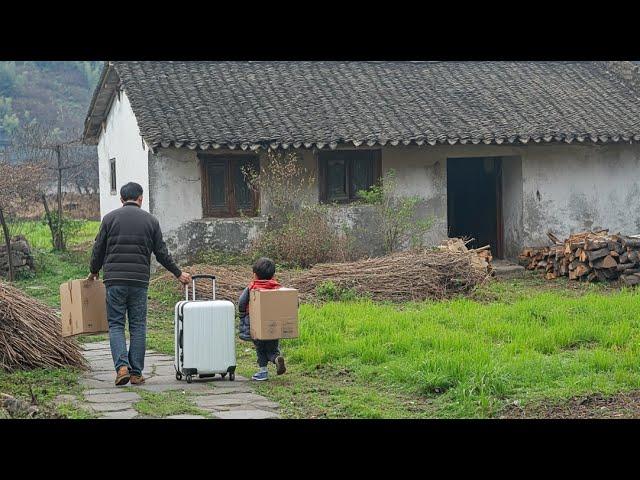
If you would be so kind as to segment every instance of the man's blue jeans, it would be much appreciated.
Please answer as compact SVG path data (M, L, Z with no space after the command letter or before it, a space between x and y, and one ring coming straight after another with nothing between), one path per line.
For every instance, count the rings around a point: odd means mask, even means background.
M111 351L116 371L123 366L127 366L131 375L141 375L144 367L146 332L147 298L147 287L117 286L109 286L106 291L107 301L107 314L109 326L109 334ZM125 314L129 321L130 347L128 353L125 337Z

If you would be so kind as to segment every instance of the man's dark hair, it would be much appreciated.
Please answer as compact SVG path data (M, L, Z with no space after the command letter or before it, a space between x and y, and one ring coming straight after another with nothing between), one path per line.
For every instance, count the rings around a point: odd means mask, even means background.
M120 195L123 201L134 201L143 194L143 190L142 186L137 183L133 182L129 182L121 187L120 191Z
M275 273L276 268L275 264L270 258L262 257L255 262L253 266L253 271L260 280L267 280L272 279Z

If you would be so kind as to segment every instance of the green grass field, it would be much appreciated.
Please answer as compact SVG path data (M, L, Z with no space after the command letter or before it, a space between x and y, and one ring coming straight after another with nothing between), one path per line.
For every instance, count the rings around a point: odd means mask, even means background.
M18 222L12 225L12 235L24 235L28 240L33 249L49 251L52 250L52 245L51 234L48 225L41 221L25 221L23 222ZM100 225L100 221L76 220L68 220L69 225L67 239L68 247L73 247L94 240Z
M289 367L288 374L254 386L259 392L281 403L284 415L296 418L489 418L498 415L504 406L514 401L524 405L530 402L567 399L576 395L595 393L611 394L640 388L640 295L634 290L618 290L610 286L577 284L563 281L547 282L534 274L524 279L492 282L476 291L472 299L392 305L367 301L333 302L322 305L302 305L300 312L300 338L281 341ZM170 354L173 350L173 304L180 298L172 284L157 282L150 290L149 344L153 348ZM237 341L239 373L248 377L255 371L255 355L251 343Z
M611 285L583 284L563 280L547 281L532 273L523 279L491 282L475 291L470 298L396 305L360 300L301 305L300 314L300 338L282 341L282 349L288 364L287 375L276 376L272 365L270 381L255 384L256 391L280 403L283 416L293 418L489 418L499 416L504 407L517 400L521 405L538 402L559 401L593 393L612 394L640 389L640 294L635 290L622 290ZM58 306L58 285L66 279L86 276L89 248L65 254L37 251L38 276L16 282L19 287L51 305ZM169 354L173 354L173 306L181 297L173 281L157 281L149 289L148 347ZM46 400L51 397L50 391L73 391L74 372L28 372L48 392L41 397ZM256 369L252 343L237 341L238 373L249 377ZM24 393L23 374L0 375L0 389ZM161 399L149 395L141 407L148 415L160 410ZM190 409L182 400L175 398L167 411ZM87 227L87 238L96 235L92 232ZM68 416L81 415L70 409Z

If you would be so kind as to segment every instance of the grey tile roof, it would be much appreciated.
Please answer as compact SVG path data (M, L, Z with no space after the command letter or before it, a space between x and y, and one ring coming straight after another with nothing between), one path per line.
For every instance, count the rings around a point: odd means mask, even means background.
M600 142L640 140L640 89L637 82L639 68L630 62L212 62L118 62L113 65L129 98L143 137L151 147L184 146L191 148L234 148L335 146L342 143L365 144L508 143L593 141Z

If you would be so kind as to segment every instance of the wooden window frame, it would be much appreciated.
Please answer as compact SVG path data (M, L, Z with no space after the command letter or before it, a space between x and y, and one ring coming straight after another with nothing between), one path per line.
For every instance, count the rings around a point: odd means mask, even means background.
M260 205L260 197L258 189L252 191L252 208L249 210L242 210L237 208L232 164L244 160L251 160L255 161L260 169L259 156L248 154L220 155L202 154L198 156L200 165L203 218L231 218L243 216L248 217L257 217ZM208 168L208 164L220 164L224 165L225 171L224 175L225 181L225 208L215 208L211 205L210 198Z
M348 204L357 201L356 192L352 192L352 185L351 178L353 174L353 159L348 159L347 171L345 180L347 187L347 199L341 200L328 200L328 189L327 164L330 156L334 153L338 153L342 154L366 152L372 154L374 163L374 176L375 180L374 185L381 181L382 171L382 153L380 149L355 150L349 149L340 150L318 151L316 155L317 159L319 190L319 199L320 203L327 203Z
M117 172L116 157L109 159L110 186L110 195L117 195Z

